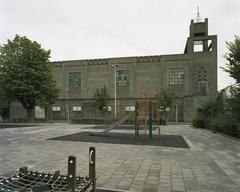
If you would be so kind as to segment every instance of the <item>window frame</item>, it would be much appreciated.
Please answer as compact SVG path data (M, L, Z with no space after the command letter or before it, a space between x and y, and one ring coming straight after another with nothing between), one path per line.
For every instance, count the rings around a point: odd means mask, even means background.
M77 106L73 106L72 109L73 112L81 112L82 111L82 107L79 105L75 105Z
M68 89L81 89L82 85L82 73L79 71L71 71L69 72L68 73ZM71 75L69 74L80 74L80 83L78 84L81 84L77 87L71 86L70 81L70 79Z
M61 106L57 105L53 105L55 106L52 106L52 112L60 112L61 110Z
M172 86L177 85L184 85L185 83L185 68L183 67L170 67L172 68L168 68L168 85L171 85L169 86L174 85ZM177 73L179 74L176 74ZM182 73L184 74L181 74ZM182 76L184 77L181 77Z
M116 86L119 87L129 87L130 85L130 70L126 69L119 69L121 70L117 70L116 73ZM123 73L123 76L125 71L126 73L128 75L123 77L123 79L119 79L119 75L120 77ZM118 74L121 72L123 72L122 74ZM126 81L124 78L127 78Z

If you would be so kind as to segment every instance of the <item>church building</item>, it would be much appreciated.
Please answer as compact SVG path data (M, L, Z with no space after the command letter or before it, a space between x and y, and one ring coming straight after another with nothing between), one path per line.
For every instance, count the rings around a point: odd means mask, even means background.
M108 114L114 116L115 112L115 103L116 105L116 112L119 116L127 111L134 110L135 101L139 99L152 98L163 88L167 87L173 90L177 97L177 102L170 110L170 120L177 121L188 122L192 120L194 114L199 106L200 100L217 92L217 35L208 35L208 19L201 20L199 16L196 20L191 20L189 31L189 37L187 37L186 44L183 53L168 55L156 55L132 57L122 57L97 59L75 60L51 62L53 66L57 84L60 89L59 96L51 110L51 120L67 120L75 118L86 118L95 117L96 110L93 104L94 100L93 97L96 89L106 87L110 97L108 109ZM16 109L11 111L13 114Z

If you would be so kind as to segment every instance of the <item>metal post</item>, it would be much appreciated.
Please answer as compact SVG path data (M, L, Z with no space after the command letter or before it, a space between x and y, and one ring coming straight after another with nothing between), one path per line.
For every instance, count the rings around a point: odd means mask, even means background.
M135 138L137 138L139 134L138 127L138 118L137 120L138 116L138 103L136 100L135 105Z
M21 167L19 170L19 172L24 173L22 174L27 174L28 170L28 167ZM20 188L20 192L28 192L28 188L27 190L26 186L24 186Z
M116 86L117 82L117 78L116 80L117 77L116 72L117 74L117 70L116 70L118 66L115 60L115 64L114 64L110 66L114 68L114 115L116 119L117 113L117 84Z
M69 106L68 102L69 98L69 89L66 89L65 98L66 98L65 101L65 105L67 117L67 121L69 124L70 119Z
M152 104L150 100L149 102L149 139L153 138L152 137Z
M178 104L176 102L176 114L175 112L176 119L175 119L177 123L178 121Z
M96 192L96 151L94 147L90 147L89 150L89 177L93 182L93 192Z
M66 87L69 86L65 83L68 82L66 78L67 77L69 77L65 75L65 67L63 63L62 65L64 80L65 94L65 104L67 119L68 124L69 122L69 118L70 120L69 115L69 107L68 103L69 95L69 89Z
M53 179L56 180L57 180L57 179L60 175L60 171L58 170L56 171L55 172L53 176Z
M115 98L114 99L115 113L114 112L116 118L117 112L117 100L116 99L117 95L116 80L116 69L117 65L116 67L116 62L115 60L114 71L114 92Z
M19 172L26 174L28 171L28 167L21 167L19 170Z
M72 156L69 156L68 161L68 169L67 184L67 189L71 192L75 192L76 186L76 157Z

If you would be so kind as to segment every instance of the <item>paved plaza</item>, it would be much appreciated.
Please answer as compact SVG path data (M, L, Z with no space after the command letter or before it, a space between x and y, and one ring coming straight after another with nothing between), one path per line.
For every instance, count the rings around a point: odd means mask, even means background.
M190 148L189 149L151 146L94 143L65 141L45 140L54 137L76 133L82 131L102 131L94 129L84 129L87 125L82 125L58 123L52 124L42 124L38 126L21 128L16 128L0 129L0 175L5 176L11 175L17 171L19 167L27 166L31 169L35 170L52 172L59 170L66 175L67 168L67 159L69 155L73 155L77 157L77 172L82 176L88 176L88 148L92 146L96 147L97 155L97 186L101 188L106 188L124 190L134 192L184 192L240 192L240 140L213 133L207 130L195 129L188 125L171 125L162 127L162 134L166 134L183 135ZM130 132L123 129L122 132Z

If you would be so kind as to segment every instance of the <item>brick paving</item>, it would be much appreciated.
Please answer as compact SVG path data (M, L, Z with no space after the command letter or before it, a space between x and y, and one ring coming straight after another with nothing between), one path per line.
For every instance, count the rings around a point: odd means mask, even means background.
M65 174L67 169L67 159L68 155L75 155L77 158L77 173L85 177L88 173L88 148L95 145L97 152L97 186L103 188L119 189L134 192L240 192L240 140L212 133L208 130L194 129L187 125L171 125L162 127L162 134L183 135L191 149L161 147L157 146L149 146L94 143L45 140L49 138L75 133L86 130L84 125L70 125L62 123L55 123L53 124L42 124L38 126L22 128L0 129L0 175L5 176L14 174L19 167L26 166L34 170L55 172L53 171L58 170ZM115 130L121 132L132 132L125 130ZM100 131L93 128L92 131Z

